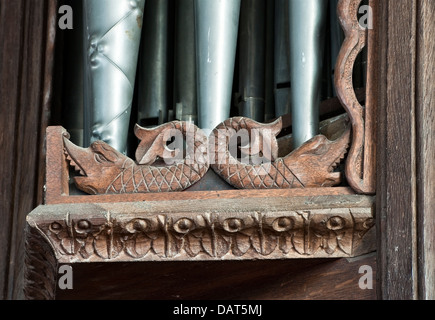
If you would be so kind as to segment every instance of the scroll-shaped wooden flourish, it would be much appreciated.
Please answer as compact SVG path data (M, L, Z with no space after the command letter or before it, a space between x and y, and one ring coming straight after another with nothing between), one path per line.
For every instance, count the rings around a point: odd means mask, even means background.
M360 193L374 193L375 189L375 175L374 168L375 144L373 140L374 125L373 108L370 94L367 96L365 108L359 103L354 91L353 82L353 71L356 59L367 43L367 35L371 36L373 33L368 27L362 26L358 20L358 13L362 0L340 0L338 7L338 15L346 36L339 55L335 70L335 83L339 99L349 115L352 125L352 142L346 162L345 172L348 183L354 190ZM371 56L369 53L368 63L367 92L371 91L373 71L371 67ZM373 18L373 13L372 11L375 6L370 5L369 18Z
M215 157L211 159L211 166L213 170L230 184L237 188L244 189L306 188L313 187L330 187L341 183L341 172L334 172L334 168L341 162L347 151L350 139L350 128L346 129L339 139L331 141L322 135L318 135L308 141L300 147L283 158L277 158L278 148L276 137L281 130L282 124L281 118L270 124L262 124L250 119L242 117L236 117L227 120L216 127L209 137L209 151ZM240 147L236 143L237 136L241 132L251 140L250 147L242 151L249 156L246 161L240 161L234 151ZM251 156L258 157L254 161ZM233 152L230 151L233 144Z
M81 175L74 178L77 188L89 194L107 194L181 191L189 187L198 181L205 175L209 168L207 149L207 138L203 132L195 126L186 122L174 121L152 129L147 129L136 126L135 131L136 136L141 140L136 152L137 162L122 154L103 141L95 141L89 148L85 149L77 146L64 137L64 144L66 156L70 163ZM179 161L174 160L177 150L171 150L166 147L167 142L171 135L178 133L191 138L186 140L186 155L181 157ZM175 162L168 165L154 164L156 160L164 158L165 154Z

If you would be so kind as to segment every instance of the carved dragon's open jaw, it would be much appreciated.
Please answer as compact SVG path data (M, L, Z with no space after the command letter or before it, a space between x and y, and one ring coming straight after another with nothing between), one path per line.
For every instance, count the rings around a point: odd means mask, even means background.
M85 149L77 146L68 139L65 137L63 137L64 145L64 152L66 156L66 158L69 162L71 167L73 167L75 171L79 172L79 174L83 176L87 176L87 172L88 168L83 167L85 166L83 165L87 163L87 161L83 161L79 162L77 159L85 159L89 158L88 154Z
M80 175L85 176L86 176L86 174L84 170L75 162L66 149L64 150L65 152L66 158L69 162L70 166L74 168L74 170L80 173Z
M345 157L347 153L350 141L350 135L351 131L349 126L342 135L342 136L335 141L330 145L329 153L334 153L336 156L332 162L327 168L327 172L329 173L329 178L333 181L339 181L341 178L341 172L333 172L340 164Z

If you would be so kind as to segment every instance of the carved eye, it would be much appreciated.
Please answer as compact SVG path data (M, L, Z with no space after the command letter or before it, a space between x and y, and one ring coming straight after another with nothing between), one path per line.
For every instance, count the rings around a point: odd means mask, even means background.
M319 135L319 136L314 137L312 141L306 143L311 143L311 148L308 152L307 150L307 154L322 155L328 152L328 147L326 143L326 138L323 136Z
M327 146L324 144L322 144L320 145L313 150L313 153L317 155L321 155L326 153L327 151Z
M116 150L106 143L99 141L95 141L91 146L93 152L94 152L96 161L102 163L115 163L118 159L117 151Z
M111 162L103 155L98 153L95 153L95 160L98 162L102 164L109 163Z

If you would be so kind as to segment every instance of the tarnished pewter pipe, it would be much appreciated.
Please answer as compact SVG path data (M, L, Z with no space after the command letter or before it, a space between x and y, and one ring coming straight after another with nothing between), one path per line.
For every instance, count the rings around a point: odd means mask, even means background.
M139 47L141 35L143 12L145 0L84 0L84 10L85 26L84 30L85 72L85 118L84 125L85 147L95 140L102 140L121 152L126 153L128 132L136 73Z
M240 16L239 39L239 92L240 96L239 107L239 115L253 119L260 122L264 122L265 98L265 78L266 32L266 5L265 0L241 0L241 11Z
M82 1L69 0L65 3L72 7L74 14L74 28L65 33L64 68L63 98L62 119L62 123L65 128L70 134L70 141L79 146L83 146L83 57L83 16Z
M274 84L275 106L275 116L278 117L291 113L291 99L290 76L290 49L289 26L289 0L275 0L275 20L274 55Z
M229 117L230 113L232 89L237 41L240 10L240 0L195 0L195 19L196 41L198 106L199 124L201 128L211 130L220 123Z
M292 125L294 144L294 148L297 148L305 142L318 134L319 124L319 110L321 90L321 82L324 47L324 33L326 26L327 6L329 1L321 0L290 0L289 6L290 44L290 62L292 94Z
M336 95L334 83L334 79L335 67L336 63L342 44L344 40L344 33L339 21L337 12L338 0L330 0L330 30L331 52L331 77L327 81L331 81L333 90L333 95Z
M264 121L267 122L275 118L275 110L274 87L274 35L275 23L275 1L266 0L266 42L265 73L265 112Z
M170 16L172 11L172 0L146 0L142 33L141 47L139 59L138 78L138 121L143 126L151 126L161 124L168 121L168 107L172 104L171 97L172 87L171 66L173 59L171 47L172 43L172 28L169 27L171 22Z
M197 109L196 74L195 28L194 0L176 0L176 6L175 53L174 96L176 119L183 121L189 121L198 124Z

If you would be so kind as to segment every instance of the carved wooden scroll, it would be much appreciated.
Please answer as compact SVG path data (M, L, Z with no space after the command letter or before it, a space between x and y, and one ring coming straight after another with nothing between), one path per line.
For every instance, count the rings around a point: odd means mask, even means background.
M360 21L358 21L358 13L362 0L340 0L338 7L339 18L343 27L346 37L341 49L337 62L335 70L335 82L338 96L342 104L348 113L352 123L352 143L347 157L345 171L347 180L349 184L356 192L363 193L375 193L375 144L373 130L375 120L373 114L373 103L370 97L370 90L372 90L372 73L370 53L369 56L367 87L368 96L367 103L365 108L359 103L354 91L353 82L353 70L356 59L367 43L367 34L371 35L372 31L368 28L360 25ZM373 10L369 12L369 19L373 19ZM370 5L371 10L375 7Z
M208 170L207 137L195 126L186 122L174 121L150 130L136 126L135 133L141 141L136 153L137 162L122 154L103 141L95 141L89 148L85 149L77 146L64 137L64 144L65 152L71 166L77 170L80 175L74 178L77 187L84 192L91 194L147 193L152 192L182 191L195 183L203 177ZM178 162L175 158L178 150L169 150L166 145L168 139L174 134L179 134L186 138L186 156L182 155ZM166 152L173 163L166 165L153 165L159 158L163 158Z

